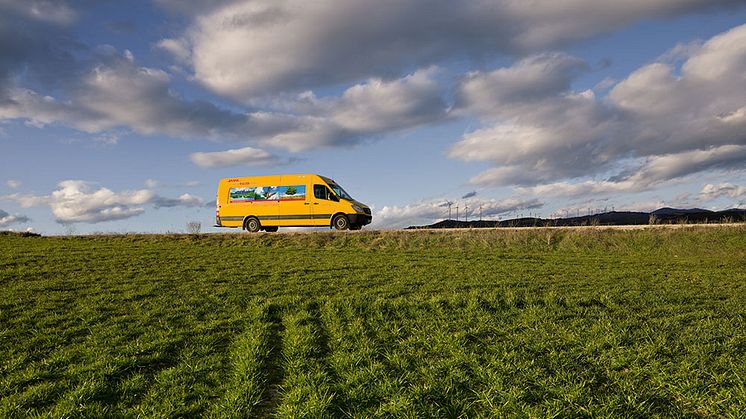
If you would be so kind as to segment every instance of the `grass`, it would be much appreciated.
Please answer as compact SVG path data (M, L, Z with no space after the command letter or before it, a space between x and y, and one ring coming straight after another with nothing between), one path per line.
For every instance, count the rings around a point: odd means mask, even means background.
M746 407L746 226L714 228L649 229L632 231L488 230L449 232L385 232L300 234L52 237L0 235L0 416L235 417L377 417L613 416L742 417Z

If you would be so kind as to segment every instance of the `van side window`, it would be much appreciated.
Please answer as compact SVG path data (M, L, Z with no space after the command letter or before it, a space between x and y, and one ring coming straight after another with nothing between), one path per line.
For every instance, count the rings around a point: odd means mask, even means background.
M324 185L314 185L314 194L315 198L320 199L328 200L329 199L328 195L329 193L327 187Z

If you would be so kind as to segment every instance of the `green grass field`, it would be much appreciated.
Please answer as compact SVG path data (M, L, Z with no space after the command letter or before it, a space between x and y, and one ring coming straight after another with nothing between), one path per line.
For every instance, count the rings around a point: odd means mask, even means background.
M746 410L746 227L641 230L637 231L493 230L446 232L393 232L176 236L0 237L0 417L50 416L183 417L385 417L606 416L743 417Z

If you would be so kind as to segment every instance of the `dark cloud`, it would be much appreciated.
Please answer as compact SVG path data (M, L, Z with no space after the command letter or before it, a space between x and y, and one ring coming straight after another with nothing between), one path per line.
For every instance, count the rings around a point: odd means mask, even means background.
M74 41L70 34L70 26L77 16L65 1L32 1L25 2L0 1L0 104L11 102L10 92L14 79L20 79L27 85L34 86L49 91L62 88L70 81L74 79L78 69L76 55L86 50L84 46Z
M599 100L593 91L574 92L571 84L591 67L584 61L560 52L528 55L511 66L488 72L469 72L458 81L452 108L445 100L450 91L431 64L460 58L477 59L500 53L524 54L610 31L644 18L672 16L701 10L741 5L743 1L659 0L621 4L574 0L559 8L550 0L535 2L467 2L400 0L373 4L355 0L341 4L287 0L189 2L159 1L162 7L194 16L193 24L178 38L157 43L192 65L196 79L222 95L251 100L244 110L185 98L173 89L172 76L164 70L139 65L131 52L104 45L89 48L74 41L69 30L77 15L64 1L0 2L0 119L22 119L37 125L59 123L93 134L124 129L147 135L163 134L179 138L201 138L242 143L225 151L193 154L192 160L205 167L287 161L263 148L272 147L298 152L326 147L348 147L389 134L464 116L479 115L485 126L464 135L449 154L458 159L489 162L494 166L472 180L483 185L533 185L589 176L603 176L607 183L638 182L645 174L662 179L674 172L681 176L703 170L737 168L742 161L740 151L725 159L719 147L744 145L746 110L742 89L732 88L742 83L745 31L742 26L677 54L685 58L678 64L659 62L641 68L620 82L608 82L609 95ZM677 170L650 172L656 164L696 151L706 154L706 160L687 163ZM342 92L336 96L318 97L307 88L332 84ZM273 95L287 90L303 90L299 95ZM242 42L250 36L263 42Z
M726 182L725 183L715 184L707 184L701 189L700 196L706 200L714 200L723 197L738 198L746 195L746 186L741 186Z
M471 112L476 112L483 115L496 112L496 106L506 107L506 104L525 103L530 103L534 101L543 101L547 98L565 93L569 90L572 82L581 74L589 69L588 65L581 59L562 53L545 53L539 55L531 56L519 61L510 67L498 69L488 73L480 72L474 72L469 74L460 81L456 93L456 109L467 108Z
M295 152L322 147L349 146L390 132L402 130L445 119L447 106L442 98L443 88L434 80L435 70L421 70L401 79L393 80L372 79L349 88L337 97L317 98L311 94L285 101L283 111L254 111L243 113L219 107L210 102L185 100L171 90L171 75L161 70L138 66L130 51L119 52L110 47L103 46L96 49L96 65L81 75L74 85L67 90L67 100L57 100L28 89L16 88L11 90L11 101L0 105L0 118L26 118L38 125L62 123L90 133L126 128L142 134L164 134L181 138L205 138L223 141L248 142L282 148ZM198 153L198 160L205 163L210 154Z
M204 199L186 193L176 198L170 198L159 196L154 197L152 201L155 208L162 208L185 207L201 207L205 205Z
M714 37L695 48L690 48L678 68L661 61L644 66L613 86L607 98L599 100L593 91L575 92L569 89L567 65L571 58L561 55L545 55L520 61L511 67L488 73L474 73L460 83L460 112L480 114L487 126L466 134L449 152L452 157L470 161L490 161L496 166L472 178L473 183L484 185L525 185L548 184L533 189L536 193L571 194L635 191L654 187L664 182L708 170L730 170L746 168L746 90L732 88L742 84L746 66L746 24ZM544 97L522 89L527 81L561 87L561 90L546 88ZM567 183L557 181L602 175L608 180ZM538 62L540 71L532 71Z
M9 226L13 224L20 224L29 222L31 220L27 217L19 214L12 215L0 209L0 227L5 227Z
M299 91L320 86L347 83L370 77L397 77L414 68L427 66L451 59L481 59L505 53L518 55L557 47L602 33L610 32L642 19L674 16L696 11L744 5L740 0L692 0L684 2L657 0L630 2L599 2L595 0L571 0L558 7L555 0L544 0L528 2L504 1L396 0L369 1L357 0L330 3L299 0L245 0L213 3L211 8L200 7L193 12L194 24L185 31L181 41L190 46L191 65L197 79L218 93L240 99L284 91ZM245 43L244 39L255 39L261 42ZM164 4L177 3L165 0Z

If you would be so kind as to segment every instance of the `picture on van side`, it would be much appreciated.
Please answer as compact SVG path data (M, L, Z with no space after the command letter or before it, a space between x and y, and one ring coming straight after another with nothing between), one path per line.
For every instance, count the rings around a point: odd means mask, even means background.
M257 201L300 200L305 200L305 185L293 185L289 186L263 186L247 188L231 188L229 194L231 203Z

